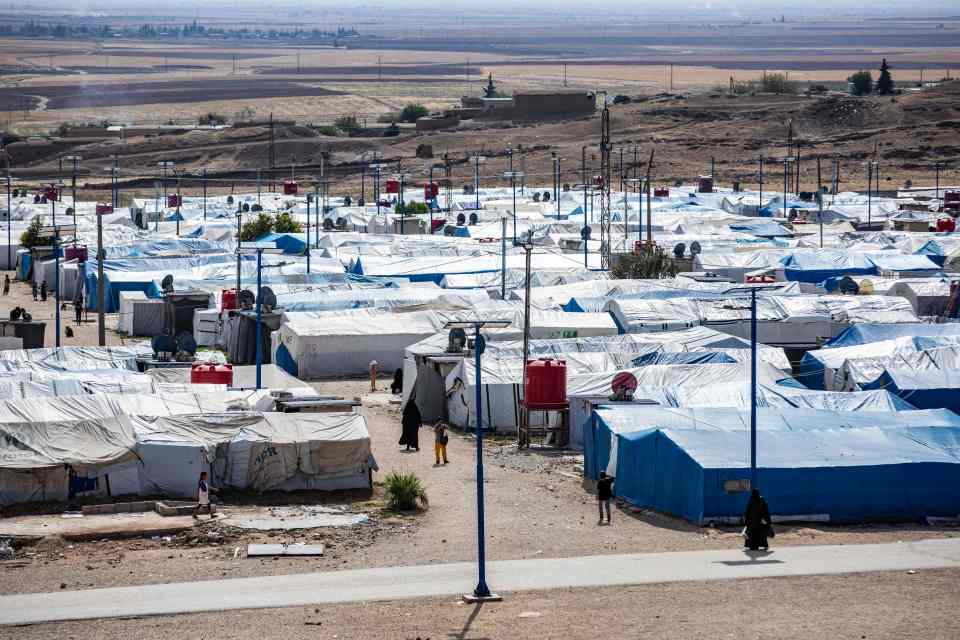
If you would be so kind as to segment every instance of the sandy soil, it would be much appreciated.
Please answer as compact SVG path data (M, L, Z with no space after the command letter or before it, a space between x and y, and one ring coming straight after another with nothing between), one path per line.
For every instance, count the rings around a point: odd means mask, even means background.
M505 594L504 602L469 606L449 599L239 611L163 617L44 624L0 630L0 637L22 640L63 640L67 638L129 639L206 638L230 639L309 638L328 640L439 639L564 638L766 638L789 639L834 638L848 640L920 638L943 640L956 638L955 610L960 597L960 570L931 571L745 580L713 583L684 583L617 588L564 590Z
M214 529L204 520L199 530L169 542L150 540L98 541L65 545L56 539L22 551L31 562L29 566L9 570L0 584L0 594L57 590L62 582L71 589L385 566L395 566L473 560L475 545L475 472L473 439L454 433L449 445L450 465L434 466L432 431L425 427L420 438L421 451L408 453L395 443L399 437L399 414L386 393L368 394L370 384L364 380L314 383L320 393L364 397L364 410L380 470L374 478L379 481L391 470L415 471L424 482L431 507L417 515L400 516L385 511L380 486L373 497L346 502L333 496L329 502L372 515L372 523L351 528L252 535ZM596 502L580 485L580 456L519 453L509 441L498 439L485 443L485 481L489 560L573 556L597 554L736 548L743 544L737 528L700 528L678 519L621 505L615 513L613 526L596 526ZM812 526L780 527L775 545L871 543L960 535L960 527L894 526ZM268 541L323 541L329 552L324 558L265 560L234 559L234 549L249 542ZM304 498L281 496L269 499L301 502Z

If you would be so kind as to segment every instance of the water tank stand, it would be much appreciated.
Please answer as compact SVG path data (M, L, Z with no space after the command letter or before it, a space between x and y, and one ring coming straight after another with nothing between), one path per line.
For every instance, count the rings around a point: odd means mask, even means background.
M518 438L518 448L530 448L531 438L538 437L543 438L540 444L544 446L552 446L560 448L566 447L569 442L569 403L559 403L548 405L535 405L529 406L521 401L519 415ZM529 421L530 412L544 412L547 424L539 426L530 426ZM560 423L556 426L549 426L549 420L550 413L558 413ZM547 441L553 435L552 442Z

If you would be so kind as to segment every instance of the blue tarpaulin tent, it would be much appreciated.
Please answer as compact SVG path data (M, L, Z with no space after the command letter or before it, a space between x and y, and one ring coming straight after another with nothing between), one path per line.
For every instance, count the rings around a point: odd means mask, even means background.
M816 252L806 251L798 251L780 260L784 266L784 273L787 280L810 283L820 283L832 277L876 274L876 266L864 255L846 251L832 250L821 250Z
M950 369L930 369L922 370L886 369L877 380L863 386L867 389L885 389L904 399L919 409L948 409L960 414L960 370Z
M923 336L930 337L960 335L960 323L929 324L925 323L875 324L859 323L851 326L823 345L824 349L840 347L846 347L887 340L891 340L903 336Z
M634 367L653 365L675 365L736 363L738 361L723 352L715 351L698 352L694 351L687 352L676 352L672 353L652 352L644 354L632 360L629 366Z

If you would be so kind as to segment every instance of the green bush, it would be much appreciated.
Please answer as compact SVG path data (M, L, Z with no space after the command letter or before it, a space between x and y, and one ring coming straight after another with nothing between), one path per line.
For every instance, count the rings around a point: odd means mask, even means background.
M761 85L763 92L781 94L795 94L797 90L796 82L790 82L785 73L770 73L764 75L761 81Z
M663 249L659 247L646 248L637 254L625 254L621 256L612 270L612 276L617 279L661 279L675 276L678 270L676 266Z
M409 103L400 111L399 120L402 122L414 122L418 119L427 116L429 112L425 106L414 103Z
M868 71L860 71L848 77L848 82L850 82L853 95L860 96L869 95L873 90L873 82L871 73Z
M39 246L44 244L47 240L41 240L40 235L43 224L40 217L36 216L31 221L28 227L20 236L20 245L24 248L29 249L35 246Z
M198 117L198 125L203 126L216 126L225 125L227 121L226 116L211 112Z
M273 230L273 218L269 215L261 212L254 220L247 222L242 225L240 237L241 242L252 242L269 233Z
M314 128L320 135L334 137L338 136L340 132L336 126L325 125L315 126Z
M422 202L405 202L403 206L403 211L401 208L401 204L398 202L395 206L395 213L398 214L404 213L407 215L428 214L430 210L426 204Z
M349 115L337 117L334 125L336 129L348 134L348 135L360 129L360 125L355 116Z
M416 474L411 472L405 473L392 471L386 476L384 484L390 508L401 511L411 511L417 509L418 503L424 507L428 506L428 500L425 489Z
M302 225L293 218L289 211L278 213L273 222L273 230L277 233L301 233L303 229Z

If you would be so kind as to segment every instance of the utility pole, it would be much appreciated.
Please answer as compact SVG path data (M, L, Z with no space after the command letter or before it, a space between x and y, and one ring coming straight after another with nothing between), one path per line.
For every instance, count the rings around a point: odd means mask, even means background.
M605 102L601 117L601 182L600 205L601 211L600 216L601 234L601 269L609 271L611 264L612 239L611 234L611 199L610 195L611 181L611 168L610 153L611 149L610 134L610 124L609 107Z
M273 112L271 111L269 121L269 157L268 155L270 174L270 189L272 193L274 190L274 180L275 158L275 137Z
M566 87L568 86L567 75L567 63L563 63L563 86Z
M588 268L588 241L590 234L590 229L587 216L588 206L588 198L587 187L588 189L586 166L586 146L582 146L581 153L581 165L583 192L583 219L584 223L581 235L583 241L584 251L584 269Z
M764 173L763 171L764 167L764 162L762 153L758 159L759 167L759 194L758 215L761 208L762 210L763 204L763 195Z
M73 223L75 227L76 225L77 195L76 188L76 183L78 164L82 159L79 155L70 155L62 158L71 162L71 183L72 199Z
M506 242L507 220L506 216L502 216L501 219L501 300L505 300L506 262Z
M941 206L940 201L940 171L945 167L944 163L940 162L936 162L934 166L935 168L935 200L937 208L937 211L940 211Z
M652 147L647 167L646 180L647 218L647 242L648 248L652 249L653 245L652 232L652 215L651 192L651 176L655 149Z
M203 214L203 218L205 222L207 218L207 170L205 166L202 170L202 192Z
M821 166L821 160L818 156L817 161L817 193L818 213L820 236L820 248L823 249L823 197Z

